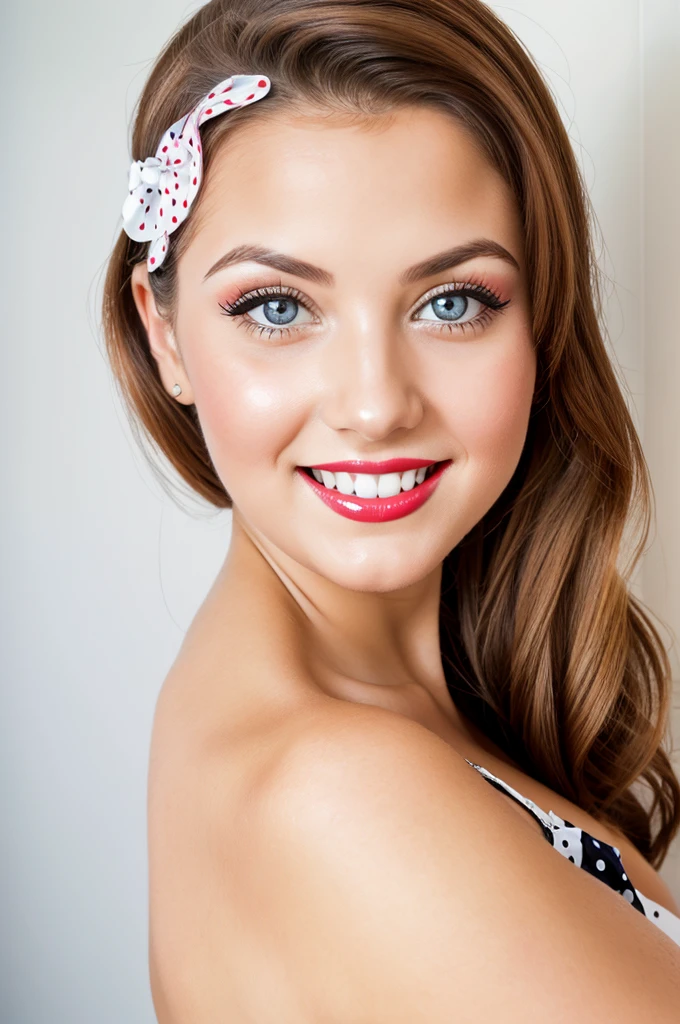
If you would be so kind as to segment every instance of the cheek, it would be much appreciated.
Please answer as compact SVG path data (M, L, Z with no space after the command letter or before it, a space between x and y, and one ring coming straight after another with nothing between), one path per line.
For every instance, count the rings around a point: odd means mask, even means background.
M451 434L462 449L463 459L473 468L488 477L490 484L497 480L499 493L511 477L517 464L525 441L535 382L536 359L530 335L524 327L504 337L502 344L485 346L471 351L463 366L463 359L456 367L445 405L447 420Z
M238 492L261 480L271 486L270 471L276 468L279 455L299 432L304 415L304 387L299 375L279 366L266 366L232 360L194 373L192 381L196 406L208 449L218 474L228 492Z

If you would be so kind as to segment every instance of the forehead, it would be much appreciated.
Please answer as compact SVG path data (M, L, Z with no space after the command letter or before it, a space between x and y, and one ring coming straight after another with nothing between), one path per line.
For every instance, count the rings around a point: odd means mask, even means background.
M492 238L520 256L521 236L518 212L511 192L482 149L465 128L446 112L422 106L401 108L383 117L355 119L298 115L262 119L252 128L246 125L222 142L205 174L195 237L184 256L188 262L217 258L228 244L261 243L312 259L315 252L324 253L326 266L334 244L340 252L354 251L358 260L422 249L424 256L438 248L479 237Z

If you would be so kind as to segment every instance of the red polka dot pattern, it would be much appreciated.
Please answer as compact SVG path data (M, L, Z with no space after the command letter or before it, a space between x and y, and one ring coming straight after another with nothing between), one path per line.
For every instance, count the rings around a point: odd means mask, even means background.
M201 183L203 164L199 128L206 120L263 98L270 92L271 82L265 75L235 75L219 83L186 114L178 120L164 133L154 156L132 162L129 173L128 194L122 208L123 228L130 238L137 241L151 241L147 257L147 267L150 272L157 269L165 258L170 233L178 228L188 215ZM173 213L165 206L161 206L163 194L169 195L171 183L179 194L172 198ZM181 204L176 205L177 199L182 199Z

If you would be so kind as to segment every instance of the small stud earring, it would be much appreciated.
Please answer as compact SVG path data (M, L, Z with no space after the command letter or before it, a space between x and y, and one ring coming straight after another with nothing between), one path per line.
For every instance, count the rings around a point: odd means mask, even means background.
M178 382L173 387L172 392L174 396L177 396L182 393L182 389Z

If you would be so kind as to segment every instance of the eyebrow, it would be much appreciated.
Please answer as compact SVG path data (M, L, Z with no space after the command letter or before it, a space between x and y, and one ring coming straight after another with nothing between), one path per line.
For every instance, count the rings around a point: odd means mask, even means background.
M319 267L290 255L268 248L251 244L241 244L223 255L205 274L203 281L227 267L242 262L256 262L293 275L310 280L320 285L331 286L335 283L334 275ZM482 238L465 243L443 251L413 265L400 275L400 284L407 285L450 269L474 258L482 256L494 257L505 261L520 271L519 263L511 253L496 241Z

